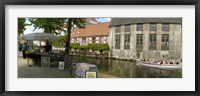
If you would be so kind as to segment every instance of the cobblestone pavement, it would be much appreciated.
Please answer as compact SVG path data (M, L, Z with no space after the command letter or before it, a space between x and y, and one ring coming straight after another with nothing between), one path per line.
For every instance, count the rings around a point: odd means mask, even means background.
M22 56L22 52L18 52L18 78L70 78L69 71L64 70L60 70L57 68L48 68L35 66L29 67L27 64L27 59L23 59Z

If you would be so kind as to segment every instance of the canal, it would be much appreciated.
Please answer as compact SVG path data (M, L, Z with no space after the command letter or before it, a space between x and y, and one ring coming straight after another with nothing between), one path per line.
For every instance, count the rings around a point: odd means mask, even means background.
M180 69L165 69L151 68L143 66L137 66L135 61L122 60L116 59L107 59L97 58L82 56L73 56L72 59L74 63L88 63L97 65L99 74L99 78L182 78L182 70Z

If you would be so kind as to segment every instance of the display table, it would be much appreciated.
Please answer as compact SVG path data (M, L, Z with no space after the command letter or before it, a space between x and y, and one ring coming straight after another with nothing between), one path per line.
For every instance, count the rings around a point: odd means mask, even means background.
M39 54L29 53L31 54L25 54L25 55L27 59L27 63L30 67L31 66L35 64L38 66L40 66L40 61L41 55Z
M36 65L40 67L47 67L48 65L49 69L51 67L58 67L59 63L59 62L60 59L64 59L64 57L60 57L60 56L55 54L52 56L50 56L38 54L30 53L32 54L27 54L25 55L27 59L27 64L31 66L34 65Z

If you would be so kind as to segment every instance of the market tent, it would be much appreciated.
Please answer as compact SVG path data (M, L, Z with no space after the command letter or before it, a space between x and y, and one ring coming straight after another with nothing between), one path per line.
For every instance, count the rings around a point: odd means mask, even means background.
M59 40L60 38L52 34L46 33L29 33L31 34L24 35L22 38L22 39L27 40L33 40L46 41L46 40L51 41Z

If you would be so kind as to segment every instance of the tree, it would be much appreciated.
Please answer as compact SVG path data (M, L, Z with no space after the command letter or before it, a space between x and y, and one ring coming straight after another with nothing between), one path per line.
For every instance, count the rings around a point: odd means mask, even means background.
M70 46L70 42L71 36L72 27L85 28L86 24L86 18L69 18L67 22L67 27L66 25L67 29L67 38L66 49L67 47L66 51L66 55L69 55Z
M18 35L22 34L26 29L25 26L27 26L26 22L25 24L26 20L25 18L18 18Z
M65 32L65 33L67 32L67 38L66 44L65 57L65 64L66 64L70 63L68 62L69 60L67 59L69 56L70 45L71 33L73 27L84 28L85 28L86 24L86 18L29 18L29 20L33 25L35 28L34 30L38 28L40 29L40 28L44 29L44 32L54 34L60 34L60 32ZM67 28L67 31L66 30L63 29L66 28Z
M85 28L86 24L86 18L68 18L67 23L67 27L66 25L67 29L67 40L66 44L65 57L65 64L71 65L70 62L71 64L70 59L69 53L70 47L70 43L71 35L72 27Z
M55 35L60 34L60 32L65 32L66 34L66 30L64 30L64 26L66 23L66 19L64 18L29 18L29 20L34 27L34 30L38 29L36 28L40 29L44 29L44 33L57 34Z

